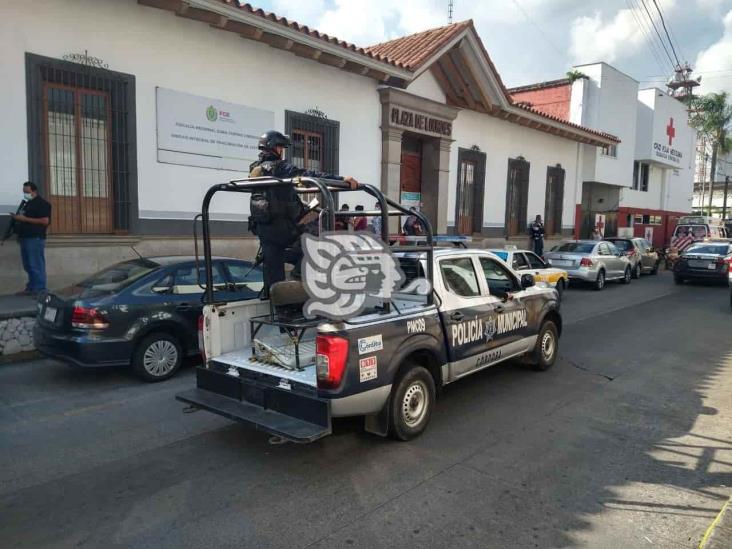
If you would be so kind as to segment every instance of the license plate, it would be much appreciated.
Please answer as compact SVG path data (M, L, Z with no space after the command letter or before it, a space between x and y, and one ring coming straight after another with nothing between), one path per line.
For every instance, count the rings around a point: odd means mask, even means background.
M46 309L43 317L45 321L51 322L55 322L56 317L57 313L57 309L53 307L46 307Z
M712 270L716 269L716 264L712 263L711 263L707 265L707 269Z
M567 260L551 260L551 262L550 262L552 265L565 266L571 265L574 262Z
M701 268L714 269L715 266L712 262L711 265L708 261L698 260L689 260L689 266L693 268Z

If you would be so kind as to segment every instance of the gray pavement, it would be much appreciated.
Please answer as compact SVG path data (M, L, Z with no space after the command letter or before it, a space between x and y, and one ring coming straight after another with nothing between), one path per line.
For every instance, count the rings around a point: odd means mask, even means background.
M675 285L666 273L600 292L574 288L565 293L565 327L558 364L547 373L537 373L515 365L498 366L446 388L427 433L411 443L399 443L365 434L357 420L339 421L332 436L310 445L270 445L264 434L204 412L185 414L172 395L193 383L192 367L164 384L145 385L124 370L80 371L46 360L0 366L0 547L482 547L516 548L539 547L694 547L732 491L732 352L727 333L731 314L726 287Z
M36 298L30 296L0 295L0 320L8 318L12 318L28 316L35 316L36 312Z

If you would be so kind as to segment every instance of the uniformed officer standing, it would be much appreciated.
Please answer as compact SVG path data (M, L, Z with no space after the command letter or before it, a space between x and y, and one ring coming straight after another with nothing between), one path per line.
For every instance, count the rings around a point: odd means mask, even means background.
M271 285L285 279L284 265L286 261L294 264L297 270L302 254L298 240L302 230L299 223L306 211L293 186L273 188L252 193L250 204L250 230L259 237L262 249L265 288L268 292ZM291 145L289 137L277 131L271 130L260 136L258 146L260 150L259 159L250 165L250 177L270 176L285 179L301 176L340 180L348 182L353 190L359 183L352 177L343 177L315 171L301 169L282 159L283 150ZM294 246L290 251L286 250L290 246Z
M530 236L533 242L533 250L535 254L541 257L543 256L544 242L544 226L540 215L537 215L534 222L530 225L529 230Z

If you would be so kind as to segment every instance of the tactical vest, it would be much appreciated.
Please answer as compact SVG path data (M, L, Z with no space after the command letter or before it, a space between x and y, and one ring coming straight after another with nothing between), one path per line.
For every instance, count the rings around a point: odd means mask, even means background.
M257 235L256 225L272 224L278 220L286 220L295 223L302 211L302 207L296 194L292 188L282 188L262 190L252 193L250 203L250 228ZM277 166L277 161L263 161L252 164L249 177L276 176Z

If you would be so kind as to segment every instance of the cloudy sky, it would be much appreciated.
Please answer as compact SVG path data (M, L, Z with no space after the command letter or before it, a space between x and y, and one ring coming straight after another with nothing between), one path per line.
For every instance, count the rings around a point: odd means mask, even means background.
M602 61L608 62L640 81L641 87L663 85L671 72L671 63L662 48L640 0L472 0L454 0L454 21L473 19L484 43L507 86L514 86L562 77L572 65ZM447 0L252 0L254 5L363 46L447 24ZM665 17L679 60L690 62L702 79L702 92L725 90L732 92L732 0L656 0ZM661 34L665 37L653 0L644 0Z

